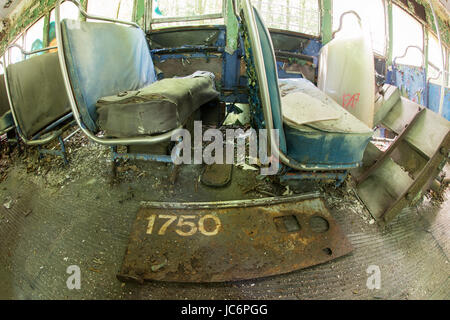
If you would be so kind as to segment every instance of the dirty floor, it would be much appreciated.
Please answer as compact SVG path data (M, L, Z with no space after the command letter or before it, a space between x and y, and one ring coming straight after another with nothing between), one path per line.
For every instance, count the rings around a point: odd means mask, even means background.
M355 196L349 182L337 189L330 185L309 185L291 186L289 190L269 180L261 180L257 172L234 167L232 183L225 189L213 189L203 186L198 178L203 168L195 166L182 167L175 177L171 165L134 162L122 163L118 170L118 179L112 180L108 149L89 142L79 132L68 143L70 165L64 167L61 160L46 158L38 162L35 150L24 150L21 155L15 150L10 157L3 154L0 164L0 299L450 299L450 267L449 263L450 245L450 191L443 192L443 202L427 197L418 207L405 209L385 230L378 226ZM306 189L321 191L333 216L338 222L355 248L349 255L325 264L283 275L262 279L229 283L207 284L193 284L150 282L143 285L119 282L117 277L140 201L200 201L231 200L281 195L287 192L302 192ZM81 270L81 290L68 290L66 268L77 264ZM365 270L372 265L380 266L381 274L381 290L369 290L366 285L368 275Z

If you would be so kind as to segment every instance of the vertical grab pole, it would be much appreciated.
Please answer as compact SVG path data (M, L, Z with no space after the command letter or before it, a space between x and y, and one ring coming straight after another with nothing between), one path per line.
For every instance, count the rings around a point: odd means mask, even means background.
M439 115L441 115L442 117L443 111L444 98L445 90L445 61L444 50L441 39L439 26L436 14L431 0L429 0L429 3L432 11L433 17L435 23L436 31L438 38L441 53L442 63L442 79L440 96Z

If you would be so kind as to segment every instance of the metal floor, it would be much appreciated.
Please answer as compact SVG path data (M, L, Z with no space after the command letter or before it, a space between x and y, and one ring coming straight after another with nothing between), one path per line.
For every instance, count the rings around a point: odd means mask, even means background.
M212 191L196 183L198 172L191 168L183 168L175 185L168 184L171 169L162 164L151 164L151 168L140 171L132 162L118 185L108 184L109 166L106 160L107 150L93 151L92 144L85 153L72 154L69 168L53 168L30 173L26 163L15 164L8 169L8 176L0 185L0 255L0 299L450 299L450 267L449 263L450 243L450 191L446 193L447 200L439 206L427 200L420 207L407 209L384 230L369 222L371 218L353 196L341 189L326 191L326 199L331 212L349 238L355 249L350 255L322 265L280 276L241 282L213 284L187 284L152 282L142 285L121 283L115 277L121 265L131 229L141 200L234 200L246 183L251 184L243 170L235 168L232 183L226 190ZM78 265L81 269L81 290L71 290L66 287L67 266ZM381 268L381 290L369 290L366 286L368 275L365 271L372 264ZM251 192L245 197L256 197Z

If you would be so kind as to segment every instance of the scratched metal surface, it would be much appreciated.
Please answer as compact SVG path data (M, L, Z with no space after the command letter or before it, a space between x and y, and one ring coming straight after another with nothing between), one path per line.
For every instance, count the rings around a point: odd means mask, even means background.
M328 263L283 275L254 280L211 284L190 284L151 282L142 285L121 283L115 277L119 271L139 205L142 200L162 201L167 199L181 201L232 200L240 189L240 184L254 183L243 170L235 170L232 183L229 188L212 192L200 185L192 186L199 173L189 167L183 169L176 185L157 184L167 180L170 173L165 165L155 165L145 178L126 180L117 186L111 187L103 179L108 171L106 161L100 157L97 163L87 163L87 172L66 183L63 188L49 187L52 171L43 178L31 176L23 167L13 167L6 180L0 184L0 199L5 202L8 197L15 199L9 210L0 205L0 298L35 299L228 299L450 299L449 258L450 203L448 199L440 208L427 203L419 208L404 210L385 230L369 222L367 213L356 209L351 195L338 190L327 194L326 200L332 214L355 249L351 254ZM367 276L366 271L369 265L378 265L381 270L382 281L380 290L371 291L366 286ZM71 265L81 266L81 290L68 291L66 268ZM63 177L75 169L72 161ZM90 167L100 171L99 176L92 175ZM246 198L254 198L256 194L247 194ZM81 163L85 157L77 158Z
M269 199L244 208L238 205L225 208L213 203L207 208L194 208L187 204L175 209L163 203L143 204L139 211L131 233L119 279L126 281L136 281L142 283L146 280L155 280L175 282L192 282L197 283L245 280L283 274L333 260L352 252L352 246L328 211L322 199L314 195L296 199L285 198L283 203L275 203Z

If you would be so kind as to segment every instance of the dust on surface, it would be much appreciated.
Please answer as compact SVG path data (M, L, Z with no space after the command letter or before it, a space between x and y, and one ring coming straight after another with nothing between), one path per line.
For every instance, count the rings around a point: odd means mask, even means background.
M174 177L173 166L161 163L133 161L121 162L117 170L117 179L112 179L110 152L108 148L90 141L79 132L66 143L70 165L64 166L62 159L50 156L39 160L36 148L21 149L13 147L9 154L4 141L1 145L0 174L0 235L2 242L0 255L0 298L38 299L43 298L76 299L338 299L346 298L363 299L385 299L448 298L448 260L449 248L448 219L448 188L430 192L418 207L405 210L386 230L379 227L356 196L351 176L338 189L331 183L300 182L282 186L274 177L260 176L257 170L234 167L232 182L228 187L217 189L205 187L199 182L202 166L182 166ZM144 285L124 284L116 279L128 241L129 234L141 201L211 201L248 199L321 191L331 212L355 247L353 254L328 263L289 274L264 279L218 284L184 284L151 282ZM376 292L368 290L365 285L367 264L379 264L386 279L383 289ZM70 265L79 265L83 273L82 291L68 291L65 282L67 278L66 268Z

